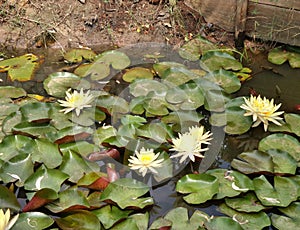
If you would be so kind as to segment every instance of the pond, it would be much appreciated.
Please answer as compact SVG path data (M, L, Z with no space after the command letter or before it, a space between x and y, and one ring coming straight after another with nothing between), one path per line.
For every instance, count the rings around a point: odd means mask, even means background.
M299 139L300 133L300 90L300 56L296 47L280 47L258 55L241 53L236 50L218 46L198 37L188 42L177 50L164 44L144 43L122 48L104 47L73 49L63 52L55 50L34 50L30 54L22 50L7 52L0 64L1 128L0 159L0 208L10 211L14 225L12 229L49 229L264 229L295 229L300 219L300 179L299 175L300 147Z

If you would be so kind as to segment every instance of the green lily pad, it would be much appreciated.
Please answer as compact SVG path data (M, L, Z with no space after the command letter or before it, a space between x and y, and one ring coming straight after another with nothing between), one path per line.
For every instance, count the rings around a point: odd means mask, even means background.
M126 82L131 82L135 80L136 79L153 79L154 76L153 75L152 71L150 69L142 67L135 67L128 70L123 74L122 79Z
M92 213L88 211L82 210L78 210L64 217L56 219L56 222L60 229L78 229L91 230L102 229L99 221L97 217Z
M50 107L48 103L38 102L33 102L35 103L30 103L23 105L20 109L21 112L23 117L23 120L30 122L35 121L50 121L49 114Z
M0 207L1 209L8 208L12 210L19 211L21 207L14 193L11 191L6 187L2 185L0 185Z
M96 55L96 53L90 49L72 49L70 50L64 54L64 58L67 62L72 63L77 63L82 61L83 59L91 61Z
M168 88L167 86L155 80L147 79L138 79L129 85L130 92L133 96L137 97L142 96L147 96L148 93L153 91L159 93L157 94L162 94L166 92Z
M67 143L59 145L59 148L60 150L63 154L69 151L72 151L77 153L84 157L86 157L91 153L100 151L99 145L97 144L95 145L86 141L77 141L75 142Z
M288 113L284 113L284 119L287 122L280 126L274 124L270 124L269 128L268 126L268 131L273 132L287 132L297 134L295 135L300 136L300 115L298 114Z
M235 210L239 212L247 212L245 213L259 212L267 208L264 206L263 206L254 193L246 193L245 195L234 198L226 198L225 201L226 205Z
M106 51L100 54L95 57L95 62L99 62L98 61L106 63L110 65L115 69L119 70L124 69L129 66L131 62L129 58L125 53L115 50L109 50L111 51Z
M16 98L25 97L27 95L26 91L22 88L20 88L12 86L1 86L0 89L0 97Z
M257 148L261 151L266 151L270 149L275 149L283 151L288 153L298 162L298 166L300 166L300 144L298 140L294 137L286 134L282 134L278 133L280 134L273 134L268 136L264 138L259 142L259 147Z
M33 191L38 191L44 188L48 188L53 190L57 192L61 189L61 185L69 176L59 170L55 169L49 169L42 165L26 180L25 185L25 189Z
M183 198L187 203L194 204L200 204L206 202L206 201L211 199L214 195L218 193L219 188L219 184L218 179L214 176L206 174L188 174L180 179L177 183L176 186L176 191L180 193L186 194L190 194L188 195L183 197Z
M160 143L162 143L166 141L166 139L170 138L170 135L172 135L170 129L170 127L163 123L159 122L154 122L152 123L143 125L143 126L137 128L137 132L136 132L138 136L145 137L156 141Z
M271 215L272 225L277 229L281 230L290 229L295 229L299 228L300 220L300 215L299 217L300 209L300 202L294 202L289 206L285 208L279 208L279 211L284 214L282 215L281 215L273 213Z
M280 48L275 48L271 50L268 54L268 61L269 61L274 64L280 65L287 61L288 61L291 67L294 68L300 68L300 54L298 53L289 51L279 47Z
M219 51L208 51L201 57L200 61L200 65L204 70L209 71L213 71L221 69L238 71L239 70L243 68L242 64L231 55L225 52Z
M191 61L195 61L199 60L200 56L207 52L207 51L217 49L217 46L205 39L201 37L198 37L191 40L182 46L179 50L179 55L183 58Z
M178 86L183 84L191 80L197 79L201 77L201 76L192 71L189 70L185 67L171 67L165 71L163 76L162 77L164 83L171 88L172 87Z
M156 92L150 92L144 102L144 107L147 112L153 116L153 115L162 116L167 115L169 112L168 108L167 103L165 100L165 99L164 95L157 94Z
M206 171L206 174L214 176L218 178L219 184L219 190L216 196L214 197L217 199L221 199L225 197L233 197L238 195L243 192L244 193L250 190L254 190L253 184L250 178L249 178L245 175L236 171L231 171L224 169L214 169Z
M241 230L243 229L240 224L232 219L232 218L222 216L220 217L215 217L213 218L209 221L205 223L205 225L206 229L211 230L219 229L226 230Z
M58 131L52 126L46 123L42 123L42 124L39 123L23 122L13 126L12 130L14 134L20 134L33 137L40 138L45 138L47 133L54 132ZM19 121L20 123L20 120Z
M82 126L91 126L95 124L95 121L100 122L104 120L105 120L106 116L105 113L98 108L97 107L95 108L88 108L82 111L79 116L71 116L70 120L74 123L75 123Z
M81 65L77 67L74 71L74 74L81 77L85 77L89 76L91 79L92 80L101 80L109 76L110 72L110 68L109 64L102 62L97 61L99 62L87 63L81 64Z
M204 223L205 222L209 220L209 216L205 213L198 210L197 209L189 219L188 211L186 208L182 207L178 207L169 211L163 218L155 220L150 227L151 230L158 229L162 229L170 227L175 230L180 230L185 229L194 230L203 229Z
M237 91L241 88L241 83L237 76L233 73L233 72L222 69L221 69L210 72L206 75L205 74L204 79L206 79L215 83L223 88L225 92L229 94L233 93Z
M93 135L93 140L96 145L100 145L106 140L117 135L117 133L116 129L112 126L102 126L95 131Z
M17 181L16 185L20 187L22 187L27 178L28 178L32 175L34 171L33 170L34 165L33 165L30 154L18 154L18 155L12 158L8 161L3 164L0 169L0 176L1 180L5 183L13 182Z
M139 96L134 98L130 101L129 105L129 109L131 113L139 115L143 114L145 110L143 104L144 106L144 102L146 98L146 96Z
M139 198L139 197L144 195L149 191L149 187L145 184L136 180L128 178L123 178L115 181L109 184L107 188L105 189L101 195L100 199L101 201L110 200L118 204L119 207L123 209L127 207L130 207L143 208L150 205L153 205L153 200L151 197L147 197ZM126 193L123 192L126 191Z
M26 229L35 230L39 230L46 229L51 226L54 222L54 220L49 216L43 213L39 212L24 212L19 215L18 219L15 224L11 229L12 230Z
M39 58L33 54L25 54L25 55L0 61L0 72L6 72L7 70L9 78L13 81L17 80L22 82L31 80L34 76L34 73L39 66Z
M106 229L107 229L111 228L114 224L123 219L127 218L132 211L133 210L121 210L119 207L107 205L103 207L103 208L92 211L92 213L96 215L105 228Z
M237 211L230 208L225 204L224 203L219 206L220 211L225 214L233 218L236 222L240 224L241 228L245 230L256 229L263 229L263 228L271 225L271 222L268 216L265 212L252 213L238 212Z
M297 163L291 155L286 152L274 149L270 149L263 152L256 150L249 152L244 152L240 154L231 162L231 166L242 172L246 174L266 172L277 174L295 174L297 166Z
M50 210L51 212L55 213L73 211L71 210L85 209L90 207L89 203L84 192L79 190L75 187L74 187L67 189L59 193L59 199L47 205L46 204L46 208ZM99 222L97 217L97 222ZM82 211L84 210L79 210Z
M273 185L267 180L265 176L261 175L261 176L253 179L253 182L255 190L256 195L262 204L266 206L271 206L286 207L298 199L298 192L300 187L299 185L293 178L276 176L274 178L274 185Z
M68 180L75 183L85 174L94 171L99 171L99 167L96 163L87 161L87 160L83 158L78 154L72 151L69 151L64 153L63 158L63 162L60 166L60 170L70 176Z
M178 87L174 88L168 90L165 98L167 102L174 104L179 104L180 102L180 109L183 110L195 110L201 106L204 105L204 96L201 89L200 89L196 83L187 83Z
M96 102L98 107L106 109L110 115L114 116L118 113L126 114L129 110L129 106L127 101L121 97L110 95L106 95L98 97Z
M66 72L57 72L51 74L44 80L43 84L44 88L48 94L56 97L60 97L61 98L65 96L65 92L70 88L80 90L81 88L85 89L89 89L90 87L90 83L84 79L83 79L72 73Z
M185 68L187 67L183 64L175 62L161 62L153 64L153 68L156 73L159 77L164 78L168 72L171 68Z
M245 111L239 107L244 103L244 101L242 97L238 97L231 100L226 103L225 108L225 113L213 113L210 118L210 123L215 126L225 126L224 129L226 133L231 134L242 134L248 131L251 127L253 122L252 121L251 117L247 116L248 117L244 116Z

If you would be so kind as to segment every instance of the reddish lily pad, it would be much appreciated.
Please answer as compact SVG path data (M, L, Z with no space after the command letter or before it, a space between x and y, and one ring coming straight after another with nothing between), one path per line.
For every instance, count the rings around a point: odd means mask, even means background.
M34 73L39 66L39 58L33 54L25 54L25 55L13 58L0 61L0 72L8 72L8 74L9 78L13 81L17 80L22 82L31 80L34 76Z

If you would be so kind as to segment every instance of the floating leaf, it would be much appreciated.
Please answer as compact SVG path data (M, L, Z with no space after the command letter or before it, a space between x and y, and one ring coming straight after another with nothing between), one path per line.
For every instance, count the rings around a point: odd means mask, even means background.
M150 92L144 102L144 107L147 112L152 116L154 115L161 116L167 115L169 112L167 103L165 100L165 99L164 95L158 94L155 92Z
M185 194L190 194L188 195L183 197L183 198L187 203L194 204L200 204L205 202L210 199L216 194L218 193L219 187L218 179L214 176L213 176L206 174L188 174L180 179L177 183L176 186L176 191Z
M6 72L7 70L9 78L13 81L17 80L22 82L31 80L33 78L34 72L39 66L39 58L33 54L25 54L25 55L0 61L0 72Z
M91 61L96 55L96 53L90 49L72 49L70 50L64 54L64 58L67 62L72 63L77 63L82 61L83 59Z
M179 50L179 55L183 58L192 61L197 61L200 57L202 55L209 50L217 49L216 45L201 37L198 37L191 40L182 46Z
M280 65L287 61L288 61L291 67L294 68L300 68L300 54L295 52L291 52L280 47L279 47L271 50L268 54L268 61L269 61L274 64Z
M260 201L259 201L254 193L248 193L244 195L234 198L226 198L225 201L226 205L235 210L241 212L251 213L252 212L259 212L265 209L266 209L266 207L262 205Z
M200 227L203 227L205 222L209 220L209 216L205 213L202 212L198 210L196 210L190 218L189 220L189 218L187 209L183 207L178 207L171 210L167 213L163 219L158 219L154 221L150 227L150 229L170 229L167 227L170 227L175 230L181 230L183 229L194 230L203 229Z
M214 176L218 178L219 184L219 190L215 198L217 199L221 199L225 197L233 197L238 195L242 192L246 192L254 189L251 179L250 179L245 175L236 171L234 171L223 169L213 169L207 171L206 174Z
M1 209L8 208L16 211L20 210L20 204L19 204L17 199L14 193L4 186L2 185L0 185L0 207Z
M101 62L97 61L99 62L87 63L82 64L75 69L74 72L77 76L84 77L91 76L89 77L93 80L101 80L109 76L110 72L110 69L109 64L102 62Z
M109 50L111 51L106 51L96 56L95 60L96 62L100 61L106 63L110 65L112 65L113 68L119 70L124 69L130 65L130 60L128 56L124 53L116 50Z
M238 71L239 70L243 68L242 64L231 55L225 52L219 51L208 51L201 57L200 61L200 65L204 70L209 71L213 71L221 69Z
M146 96L149 92L153 92L154 91L158 93L156 94L161 94L166 92L168 88L167 86L155 80L145 79L138 79L129 85L130 92L133 96L137 97L142 96Z
M123 209L127 207L132 207L143 208L150 205L153 205L153 199L150 197L139 198L139 197L144 195L149 191L149 187L145 184L136 180L128 178L123 178L109 184L107 188L105 189L101 195L101 201L110 200L118 204L119 207ZM126 191L126 193L123 192Z
M279 211L283 213L285 215L280 215L273 213L271 215L272 225L277 229L281 230L290 229L298 229L300 224L300 215L299 217L300 209L300 202L295 202L286 208L279 208Z
M270 124L270 125L268 128L269 131L274 132L285 132L294 133L298 136L300 136L300 115L298 114L288 113L284 113L284 119L287 122L280 126L274 124Z
M39 121L41 122L50 120L49 115L49 113L50 107L48 103L38 102L33 102L35 103L30 103L23 105L20 109L21 112L24 120L30 122L35 121Z
M77 184L79 186L87 187L94 190L103 190L107 187L110 182L106 174L99 172L90 172L86 174L81 178L80 179Z
M25 180L33 174L33 166L34 166L31 159L30 154L26 154L22 153L24 154L19 154L8 161L5 162L0 169L0 177L4 183L14 182L17 181L16 185L20 187L24 185Z
M225 108L225 113L213 113L210 118L210 123L215 126L225 126L224 130L225 130L226 133L231 134L242 134L246 132L250 129L253 122L252 123L252 118L248 116L244 116L245 111L239 107L244 103L244 101L242 97L238 97L231 100L226 103Z
M178 86L183 84L191 80L197 79L201 77L201 76L192 71L191 71L184 67L171 67L171 68L165 71L163 76L161 76L163 79L163 81L167 86L172 87Z
M90 154L94 152L96 152L100 150L98 146L100 145L95 145L90 143L86 141L77 141L75 142L67 143L59 145L59 148L60 150L63 154L71 150L72 151L77 153L84 157L86 157Z
M14 134L19 134L32 137L41 138L45 138L46 134L51 132L55 132L57 131L54 127L49 125L46 123L41 124L37 123L26 122L22 122L14 126L12 130Z
M238 78L233 72L222 69L220 69L212 72L210 72L204 76L204 79L206 79L215 83L223 88L225 92L229 94L233 93L237 91L241 88L241 84L239 79Z
M48 188L53 190L57 192L60 190L61 185L69 176L59 170L55 169L50 169L46 168L43 164L34 172L36 173L33 174L26 180L24 188L28 190L36 191L40 190L44 188Z
M271 225L271 222L268 216L265 212L251 213L238 212L230 208L225 204L224 203L219 206L220 211L225 214L231 217L238 223L239 223L242 228L242 229L246 230L255 229L263 229L263 228Z
M39 212L24 212L19 215L18 219L15 224L11 229L12 230L26 229L35 230L39 230L46 229L51 226L54 222L54 220L49 216L43 213Z
M56 219L56 222L58 226L62 229L82 229L87 230L98 229L102 229L100 223L98 219L93 213L83 210L78 210L76 211L71 213L64 217Z
M74 74L67 72L57 72L49 75L43 82L44 88L48 94L56 97L60 97L61 98L65 96L65 92L70 88L80 90L81 88L85 89L89 89L90 87L90 83L84 79L81 78Z
M205 223L205 227L209 230L215 230L219 229L226 230L241 230L243 229L239 223L231 218L227 217L226 217L220 216L222 217L215 217L213 218L209 221Z
M255 190L256 195L262 204L266 206L271 206L286 207L294 201L296 201L298 197L298 192L300 187L298 183L294 180L292 178L276 176L274 178L274 186L267 180L265 176L261 175L261 176L253 179L253 182Z
M115 115L118 113L127 113L129 110L129 106L127 101L121 97L109 95L99 96L96 102L98 107L106 109L110 115Z
M18 98L23 97L27 95L26 91L22 88L20 88L12 86L1 86L0 89L0 97L1 97Z
M153 68L155 72L156 72L159 77L164 78L168 71L172 68L185 68L187 67L183 64L175 62L161 62L153 64Z
M272 149L270 150L266 150L266 152L263 152L256 150L249 152L244 152L238 155L238 157L231 162L231 166L242 172L246 174L266 172L277 174L295 174L297 166L297 162L286 152L278 150Z
M142 67L135 67L128 70L123 74L122 79L127 82L131 82L135 80L136 79L153 79L153 74L150 69Z
M72 151L69 151L63 154L63 162L60 166L60 170L70 176L69 179L70 181L75 183L85 174L94 171L98 171L99 167L96 163L90 162L81 157L80 155Z
M298 140L292 136L285 134L273 134L263 138L259 143L259 147L257 148L261 151L266 151L270 149L275 149L283 151L289 153L298 163L298 167L300 164L300 144Z

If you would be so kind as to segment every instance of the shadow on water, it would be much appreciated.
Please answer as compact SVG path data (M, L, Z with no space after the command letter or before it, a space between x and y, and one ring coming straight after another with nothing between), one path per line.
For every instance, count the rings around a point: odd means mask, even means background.
M279 66L274 65L268 62L266 54L261 54L252 57L249 66L253 71L253 78L243 84L241 90L234 96L245 96L254 91L259 94L268 98L275 98L275 103L282 103L281 110L288 112L299 113L300 111L295 109L296 105L300 104L300 69L292 69L287 63L283 65ZM183 201L182 196L177 193L175 189L176 183L181 176L192 172L189 165L181 173L163 184L153 188L151 194L155 201L155 205L151 210L150 222L164 215L174 207L185 207L190 211L200 210L205 212L210 215L223 215L217 211L217 203L210 202L200 205L189 205ZM66 65L63 60L61 52L49 49L45 50L32 51L32 53L43 56L44 62L36 73L34 80L25 83L13 82L6 78L6 73L0 73L0 76L3 81L0 85L12 85L24 88L27 92L37 94L46 94L43 88L43 81L47 75L54 72L66 70ZM210 168L225 168L230 169L230 162L239 154L244 151L256 149L260 139L267 135L262 128L259 127L241 136L226 136L223 145L215 162ZM139 65L143 64L147 61L141 61L140 56L141 48L137 54L132 48L131 53L127 54L133 58L133 64ZM160 49L159 52L166 52L166 56L161 61L173 60L172 61L180 60L179 56L174 57L174 52L167 50L164 51ZM108 47L95 47L94 50L98 53L108 49ZM149 52L154 53L156 48L152 47L150 51L148 46L144 51L145 53ZM15 56L26 53L24 50L14 51ZM192 66L196 63L184 63Z

